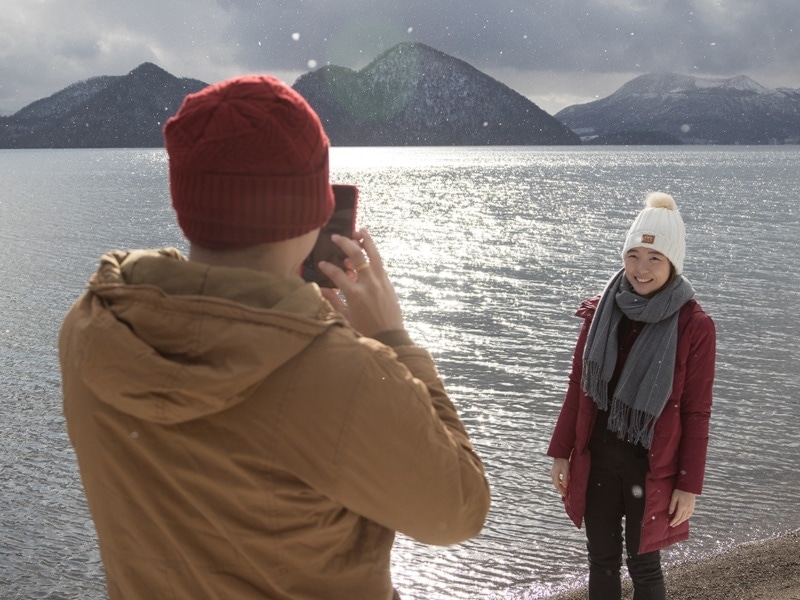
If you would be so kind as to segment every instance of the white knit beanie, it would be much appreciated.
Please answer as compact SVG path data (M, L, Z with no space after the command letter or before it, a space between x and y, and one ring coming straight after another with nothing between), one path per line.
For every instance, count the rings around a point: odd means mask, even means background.
M641 246L659 251L669 259L678 274L682 273L685 254L685 229L683 221L672 196L658 191L647 195L645 202L645 207L638 215L629 229L622 252L623 260L628 250Z

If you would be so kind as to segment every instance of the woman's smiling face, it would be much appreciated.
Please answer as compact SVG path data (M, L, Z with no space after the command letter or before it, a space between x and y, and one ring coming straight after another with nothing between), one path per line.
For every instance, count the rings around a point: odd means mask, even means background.
M624 269L626 277L636 293L648 298L657 292L668 283L672 275L672 265L665 255L653 249L640 246L632 248L626 252L624 259Z

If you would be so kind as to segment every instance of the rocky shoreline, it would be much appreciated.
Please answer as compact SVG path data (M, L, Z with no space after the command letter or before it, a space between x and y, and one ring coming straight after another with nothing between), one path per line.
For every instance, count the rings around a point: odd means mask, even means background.
M756 542L746 543L702 561L682 564L670 567L665 572L669 600L800 600L800 529L780 536ZM587 596L585 588L553 596L549 600L585 600ZM623 598L629 600L631 596L630 582L625 582Z

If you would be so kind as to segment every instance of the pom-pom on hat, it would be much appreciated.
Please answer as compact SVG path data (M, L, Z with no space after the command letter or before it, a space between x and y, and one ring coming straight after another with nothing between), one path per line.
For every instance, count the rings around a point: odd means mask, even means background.
M179 225L190 242L209 249L232 249L280 241L302 235L325 224L330 217L335 202L329 179L328 153L329 142L317 115L297 92L277 79L266 75L247 75L226 80L186 96L177 113L167 121L163 131L169 162L170 190Z
M682 274L685 255L685 226L676 204L672 196L659 192L655 192L648 195L645 201L645 207L638 215L629 229L622 252L623 260L629 249L641 246L659 251L669 259L678 274Z

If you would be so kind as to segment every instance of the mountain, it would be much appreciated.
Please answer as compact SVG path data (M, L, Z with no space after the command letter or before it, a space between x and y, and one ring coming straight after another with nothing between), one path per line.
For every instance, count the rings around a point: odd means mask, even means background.
M580 144L578 137L560 122L518 93L464 62L421 43L402 43L386 51L358 72L340 66L327 66L301 76L293 86L304 97L320 116L332 145L348 146L467 145L549 145Z
M585 104L570 106L556 113L555 117L586 140L599 136L612 136L621 132L661 132L687 143L736 144L796 143L800 137L800 91L786 88L767 89L745 75L727 79L711 79L669 73L642 75L628 82L608 97Z
M195 79L177 78L152 63L144 63L126 75L96 77L72 85L49 97L32 103L11 116L0 118L0 148L79 148L102 147L163 147L162 128L167 118L176 112L186 94L197 91L208 84Z
M293 87L318 111L333 145L488 145L581 144L573 132L521 95L462 61L421 44L401 44L389 50L359 72L336 66L328 66L300 77ZM0 148L162 147L162 124L177 110L186 94L197 91L208 84L195 79L177 78L152 63L144 63L126 75L96 77L72 85L49 97L32 103L11 116L0 117Z

